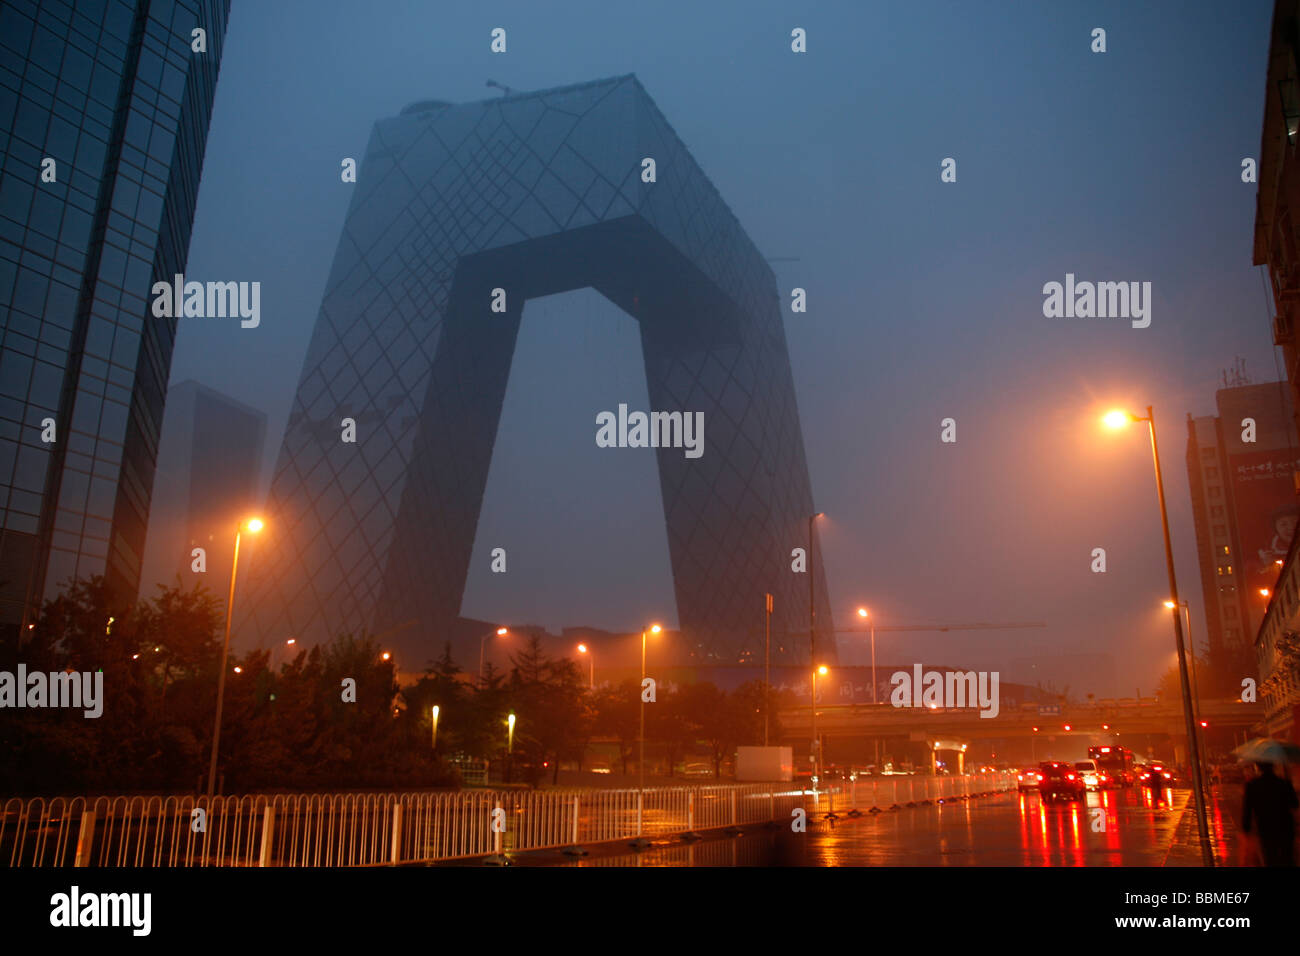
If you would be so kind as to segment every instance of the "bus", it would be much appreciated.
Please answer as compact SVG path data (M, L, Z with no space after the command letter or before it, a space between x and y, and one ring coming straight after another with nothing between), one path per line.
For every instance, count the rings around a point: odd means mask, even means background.
M1088 747L1088 755L1107 776L1113 786L1126 787L1133 785L1135 781L1134 758L1132 751L1125 747L1114 745Z

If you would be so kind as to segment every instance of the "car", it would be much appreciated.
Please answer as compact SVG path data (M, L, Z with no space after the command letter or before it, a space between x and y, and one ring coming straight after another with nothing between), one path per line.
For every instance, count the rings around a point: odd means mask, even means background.
M1042 776L1037 767L1030 767L1017 771L1018 790L1038 789Z
M1160 778L1160 786L1165 787L1175 786L1176 776L1173 770L1159 763L1152 763L1141 768L1139 780L1142 786L1150 787L1152 774L1158 774Z
M1045 801L1058 797L1070 800L1082 800L1086 793L1086 786L1080 773L1069 763L1058 761L1048 761L1040 763L1038 771L1041 775L1039 786L1040 797Z
M1097 762L1093 760L1086 760L1075 762L1074 768L1082 778L1086 789L1091 790L1101 790L1111 785L1111 779L1104 770L1098 766Z

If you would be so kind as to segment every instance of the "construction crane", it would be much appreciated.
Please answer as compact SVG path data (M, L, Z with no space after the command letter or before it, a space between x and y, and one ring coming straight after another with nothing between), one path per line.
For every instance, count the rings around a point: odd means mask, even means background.
M961 624L919 624L897 625L879 625L874 628L875 631L930 631L945 632L955 630L1010 629L1042 628L1048 626L1043 622L1014 622L998 623L976 622ZM833 633L869 633L872 628L866 627L846 629L835 629Z

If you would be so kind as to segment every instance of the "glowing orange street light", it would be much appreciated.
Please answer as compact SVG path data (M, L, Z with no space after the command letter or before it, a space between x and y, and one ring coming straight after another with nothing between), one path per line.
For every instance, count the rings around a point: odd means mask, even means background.
M242 668L238 666L233 667L234 673L238 674L242 673Z
M1260 595L1267 598L1270 594L1270 590L1267 588L1260 588L1259 591Z
M588 649L587 645L580 643L577 647L578 653L589 655L589 689L594 690L594 654Z
M386 651L382 653L381 658L384 661L389 661L391 658L391 653Z
M644 778L645 705L644 689L646 684L646 663L647 633L659 634L662 629L659 624L655 623L641 632L642 643L641 666L641 685L643 690L640 701L638 760L638 766L639 792L637 810L637 835L640 840L643 832Z
M1120 429L1131 423L1144 422L1148 425L1159 510L1161 520L1169 586L1169 598L1173 604L1173 622L1184 716L1188 739L1193 779L1197 827L1203 865L1213 868L1215 860L1209 837L1209 828L1206 809L1201 754L1196 722L1198 716L1188 671L1187 654L1181 619L1177 609L1183 604L1179 599L1168 515L1159 454L1153 406L1147 406L1145 416L1140 416L1118 409L1110 411L1101 420L1110 429Z
M868 611L864 608L857 608L857 613L859 617L864 618L870 617Z
M1119 409L1109 411L1102 417L1102 421L1105 426L1112 429L1118 429L1126 427L1137 419L1129 413Z
M1067 731L1071 731L1072 727L1068 724L1064 724L1064 730Z
M1166 600L1163 603L1166 609L1172 609L1177 605L1171 600Z
M242 534L244 530L257 535L264 527L264 523L260 517L252 517L237 527L233 553L230 586L227 605L224 641L219 676L207 789L208 805L211 806L214 793L224 697L224 687L231 633L231 624L236 584L239 553ZM242 672L236 668L236 673Z
M484 655L485 645L487 638L491 634L485 634L481 637L480 644L480 656L478 672L480 680L483 676L484 666ZM497 636L504 636L509 633L508 628L504 627L499 627L495 632Z

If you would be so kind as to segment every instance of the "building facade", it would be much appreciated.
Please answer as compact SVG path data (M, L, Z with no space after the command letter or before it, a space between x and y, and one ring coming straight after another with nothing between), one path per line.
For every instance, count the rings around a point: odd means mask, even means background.
M15 0L0 5L0 229L0 505L0 622L8 639L18 634L40 603L69 579L102 575L116 594L131 601L138 588L165 396L176 329L175 319L155 319L148 308L152 284L184 270L230 0L177 0L168 4L114 0L77 4Z
M776 594L773 632L780 635L785 659L807 656L807 640L785 639L809 631L809 573L814 573L825 660L835 658L821 557L803 574L793 570L792 550L809 546L812 497L775 277L767 262L636 78L624 77L459 105L426 100L376 124L366 151L288 423L267 506L268 526L250 560L246 626L260 644L291 634L319 639L338 632L407 626L407 640L435 649L458 614L523 305L529 298L592 286L639 322L651 410L682 416L703 413L703 455L660 445L656 454L680 626L700 659L762 662L765 592Z
M1297 352L1296 332L1300 325L1300 169L1295 152L1300 134L1300 25L1297 0L1279 0L1275 4L1266 69L1253 256L1254 265L1266 265L1273 294L1273 339L1282 352L1293 409L1300 409L1300 356ZM1262 731L1300 742L1300 590L1300 569L1294 539L1254 643L1259 676L1258 693L1266 713Z
M1295 478L1300 451L1288 383L1274 382L1221 389L1216 394L1216 416L1188 417L1187 463L1205 611L1205 634L1194 636L1199 657L1203 645L1210 667L1208 693L1234 693L1240 690L1241 680L1259 676L1253 646L1291 542L1300 508L1296 503Z
M173 584L178 574L187 587L198 579L217 595L223 594L231 566L235 529L257 506L266 428L266 414L192 380L173 385L168 391L162 443L157 461L140 595L151 596L158 584ZM204 567L201 578L195 578L195 548L201 548Z

